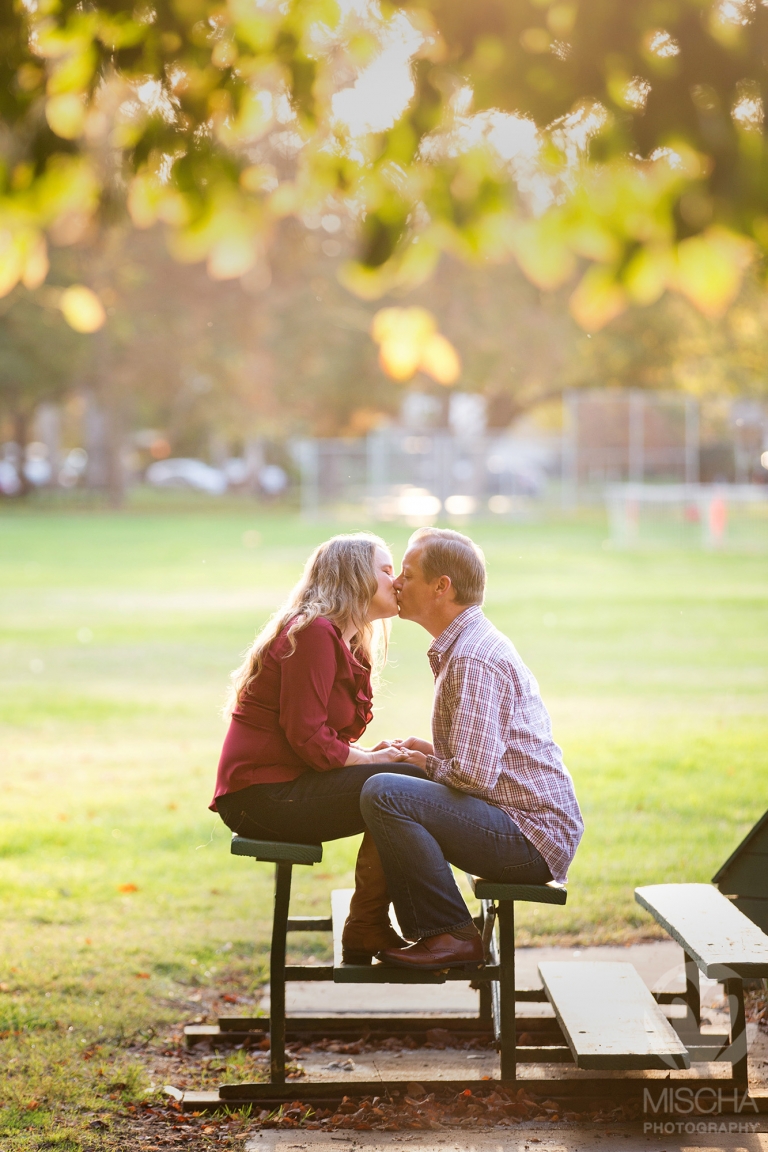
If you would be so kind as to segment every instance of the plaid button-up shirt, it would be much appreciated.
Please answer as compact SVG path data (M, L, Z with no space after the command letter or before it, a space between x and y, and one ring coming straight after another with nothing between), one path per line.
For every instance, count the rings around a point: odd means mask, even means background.
M561 750L552 738L550 718L541 698L537 682L510 641L486 619L479 605L464 610L433 643L427 652L436 682L432 722L435 756L428 756L426 771L432 780L478 797L506 811L546 861L555 880L564 881L583 832L583 821L570 775L563 762Z

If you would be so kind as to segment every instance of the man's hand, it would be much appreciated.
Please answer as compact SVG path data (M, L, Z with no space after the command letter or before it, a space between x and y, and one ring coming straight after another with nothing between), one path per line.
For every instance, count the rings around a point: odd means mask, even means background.
M434 754L433 744L413 736L406 739L381 740L368 754L370 758L379 763L388 761L409 763L422 769L426 768L426 757Z
M428 755L416 749L408 748L403 744L401 746L399 758L402 762L418 767L423 770L426 769ZM427 747L432 747L424 741L418 741L418 743Z
M374 752L378 752L387 749L400 747L401 742L397 740L389 741L391 740L382 740L369 751Z
M368 753L368 761L376 763L387 763L402 762L406 761L410 753L402 747L393 743L381 742L381 744L372 749Z
M349 754L344 766L359 764L405 762L410 753L399 744L392 744L386 741L382 741L374 749L365 749L354 744L350 746Z
M425 756L434 755L434 746L429 742L416 737L410 737L405 740L396 742L404 748L418 752Z

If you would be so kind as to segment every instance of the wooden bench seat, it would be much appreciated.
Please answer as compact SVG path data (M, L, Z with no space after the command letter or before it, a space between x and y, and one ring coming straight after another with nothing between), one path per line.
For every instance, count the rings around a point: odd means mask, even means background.
M231 851L233 855L246 856L264 862L311 865L322 861L323 850L321 844L301 844L255 840L233 834L231 842Z
M546 992L578 1068L594 1070L664 1070L690 1068L688 1052L632 964L617 962L541 962L539 972Z
M751 978L768 976L768 936L714 887L708 884L663 884L640 887L635 890L635 898L682 947L696 962L701 972L708 978L724 980L736 977Z
M746 1087L748 1080L748 1055L743 980L768 976L768 936L717 889L708 884L662 884L640 887L635 890L635 898L683 948L686 964L686 1000L698 1025L699 1017L699 971L707 977L723 983L728 1001L730 1020L729 1043L719 1058L731 1062L733 1080Z
M555 881L538 885L505 883L487 880L467 873L467 878L474 894L478 900L533 902L560 905L565 905L567 901L567 886Z

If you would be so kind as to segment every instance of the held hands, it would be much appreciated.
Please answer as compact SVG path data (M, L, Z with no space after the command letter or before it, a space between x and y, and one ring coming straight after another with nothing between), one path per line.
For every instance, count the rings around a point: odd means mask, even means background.
M400 742L382 741L371 750L351 744L348 758L345 766L356 764L387 763L408 761L410 753L401 746Z
M416 737L410 737L401 742L403 747L409 750L417 752L425 756L434 755L434 747L430 742Z
M410 737L405 740L395 739L391 741L382 741L372 750L377 762L387 761L406 762L422 769L426 767L426 757L434 754L433 745L427 741L414 737Z
M370 763L386 763L399 762L411 764L422 769L426 767L426 757L434 754L433 746L427 741L414 737L410 737L405 740L396 739L391 741L382 740L370 751L351 744L346 765Z
M386 742L382 742L368 753L369 760L375 763L389 763L406 761L406 753L398 746Z

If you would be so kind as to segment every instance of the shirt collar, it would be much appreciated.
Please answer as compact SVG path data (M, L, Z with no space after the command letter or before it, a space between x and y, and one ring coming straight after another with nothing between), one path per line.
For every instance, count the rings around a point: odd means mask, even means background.
M344 652L350 664L368 673L372 670L364 657L355 655L343 637L342 631L338 625L327 617L321 617L329 622L335 632Z
M482 606L478 605L472 605L460 613L432 643L427 654L430 659L443 656L454 643L465 628L483 618Z

